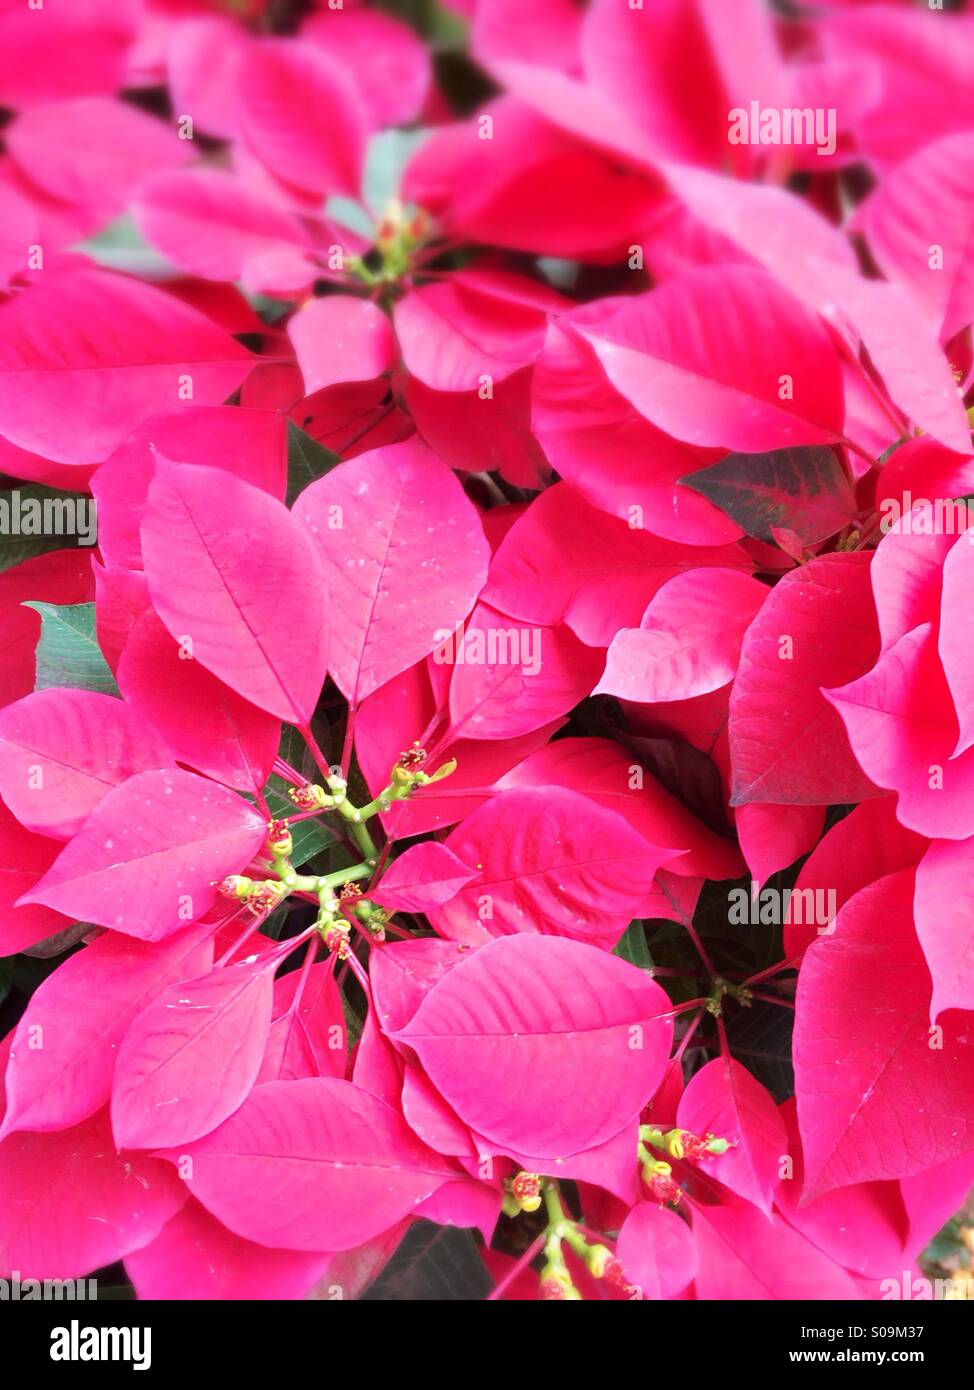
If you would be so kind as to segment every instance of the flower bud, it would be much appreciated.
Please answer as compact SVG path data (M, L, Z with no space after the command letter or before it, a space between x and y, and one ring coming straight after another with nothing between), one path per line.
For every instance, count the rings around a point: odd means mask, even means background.
M665 1162L646 1161L642 1166L642 1177L651 1195L661 1206L671 1203L675 1205L679 1203L681 1196L681 1189L673 1179L671 1166Z
M339 960L346 960L350 953L350 933L347 927L333 922L324 932L323 937L326 947L336 955Z
M632 1297L636 1292L636 1287L629 1280L621 1263L613 1254L607 1262L601 1277L611 1287L622 1293L627 1297Z
M218 884L218 890L222 896L244 900L248 899L255 890L255 885L252 879L239 875L230 875Z
M663 1147L670 1156L676 1159L682 1159L685 1155L684 1140L692 1137L677 1127L668 1131L663 1138Z
M613 1261L618 1262L610 1249L602 1243L588 1246L585 1257L585 1261L588 1271L593 1277L600 1279L605 1277Z
M293 852L293 839L287 819L275 819L268 823L268 846L274 854L287 856Z
M539 1175L521 1171L514 1178L511 1183L511 1194L517 1203L520 1210L530 1213L536 1211L540 1208L542 1200L542 1179Z
M323 810L329 807L331 799L320 785L310 783L303 786L289 789L288 796L297 808L304 811Z
M542 1269L540 1275L540 1289L542 1301L566 1301L572 1296L569 1290L577 1294L567 1269L564 1265L556 1265L549 1262Z
M274 910L287 895L288 890L286 885L277 880L263 880L253 886L253 890L247 897L248 907L255 916L261 916Z

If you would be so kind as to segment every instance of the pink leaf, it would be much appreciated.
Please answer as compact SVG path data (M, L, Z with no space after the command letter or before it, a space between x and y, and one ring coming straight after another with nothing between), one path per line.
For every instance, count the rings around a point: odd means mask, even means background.
M0 801L0 843L3 847L0 863L0 957L13 955L69 926L70 920L42 905L18 905L20 900L50 867L60 851L61 844L36 834L26 833L4 804Z
M239 117L239 77L244 54L250 42L250 35L231 18L206 17L195 19L187 15L172 29L167 54L168 78L173 110L192 113L195 126L213 136L231 139L237 132Z
M24 902L43 903L78 919L109 927L144 940L157 940L202 915L216 898L214 881L245 868L266 837L266 824L256 811L238 796L191 773L176 769L139 773L107 793L35 888L24 896Z
M897 816L904 825L928 837L962 840L974 834L974 748L954 757L958 741L958 722L938 656L933 629L928 622L905 635L886 650L872 669L849 685L824 692L844 722L852 748L865 773L879 786L898 791Z
M567 626L540 627L515 620L484 602L479 602L462 628L448 635L441 630L436 634L442 643L433 654L434 664L453 668L449 697L451 739L510 740L532 732L562 716L594 689L604 654L581 643Z
M334 624L331 671L341 691L354 704L429 652L467 615L485 578L489 551L477 513L452 473L419 440L414 440L359 456L306 488L294 508L294 519L311 534L324 563Z
M620 814L650 845L671 846L674 858L667 862L667 873L682 877L736 878L744 869L739 852L731 840L709 829L619 744L597 738L560 738L531 754L500 779L497 786L503 790L516 787L562 787L585 794L606 809Z
M646 225L660 197L644 178L632 175L558 129L509 95L489 104L487 110L494 122L493 140L481 140L477 120L441 127L416 155L404 173L403 197L418 203L435 215L444 212L452 228L466 239L534 251L539 255L584 256L586 252L612 250L621 255L627 239L619 234L622 227ZM532 81L541 69L528 68Z
M283 505L219 469L179 465L160 458L142 530L143 555L152 603L169 632L206 668L253 704L289 722L307 725L319 697L328 660L321 573L314 546L295 517ZM258 564L254 552L254 535L262 537Z
M699 566L750 569L748 558L737 545L697 546L670 541L633 527L586 502L574 489L559 483L541 493L509 530L492 560L484 597L493 607L522 621L544 625L567 624L581 640L591 646L607 647L620 627L637 627L648 603L667 581Z
M917 425L949 448L962 453L970 450L970 429L965 415L961 395L947 359L939 345L934 329L909 295L898 286L867 280L833 264L828 267L828 284L839 305L838 317L849 321L867 349L872 363L884 382L891 398Z
M101 565L93 558L92 569L95 581L96 627L96 639L112 672L117 676L119 660L131 629L138 618L151 606L144 574L140 571Z
M942 1012L951 1009L974 1010L974 915L972 902L974 857L970 840L958 841L936 841L928 847L917 868L915 907L917 933L933 982L930 1016L935 1023Z
M879 878L917 864L924 854L928 842L907 828L896 818L895 798L887 797L864 802L830 829L802 867L797 879L786 920L784 938L784 956L789 959L796 956L821 935L831 934L836 912L854 894ZM813 921L803 905L809 901L808 894L813 894L816 905L823 905L829 922ZM815 911L814 916L818 920L823 914Z
M301 252L312 243L297 217L271 203L245 181L229 173L211 167L184 171L160 173L142 185L131 207L137 224L147 242L184 271L215 280L239 280L251 260L287 248Z
M358 1086L376 1096L394 1108L399 1108L402 1088L403 1061L397 1050L381 1031L375 1020L375 1011L369 1011L356 1051L350 1079Z
M152 610L143 614L132 628L117 670L119 686L128 704L163 736L178 760L226 784L246 792L262 789L276 757L280 736L280 721L242 698L181 649Z
M821 834L825 817L825 808L820 806L786 806L763 803L749 803L736 808L735 825L753 882L757 884L766 883L771 875L787 868L814 848Z
M195 977L212 962L211 928L197 926L171 936L163 945L149 944L108 932L66 960L35 991L13 1037L6 1077L8 1106L2 1131L62 1129L80 1122L108 1103L118 1047L136 1014L172 981Z
M311 1287L328 1271L330 1255L267 1248L236 1236L193 1200L188 1201L149 1244L130 1253L125 1260L126 1271L140 1300L192 1301L230 1301L299 1300L306 1297Z
M174 127L116 98L93 96L31 109L17 117L8 128L5 143L10 154L30 180L56 201L77 205L94 228L122 212L137 187L151 175L177 167L189 158L188 144L179 139Z
M187 1185L198 1200L232 1232L261 1244L292 1250L350 1250L392 1226L454 1174L449 1164L414 1137L399 1115L380 1100L348 1082L331 1078L270 1082L256 1088L237 1112L215 1131L188 1148L193 1170ZM170 1156L177 1163L181 1154L175 1150Z
M418 1066L407 1063L404 1070L400 1102L405 1120L419 1138L440 1154L476 1160L478 1152L473 1136Z
M443 280L409 293L395 307L394 322L407 370L429 388L439 391L478 391L485 376L495 385L537 358L544 341L546 318L544 311L513 296L489 293L493 285Z
M375 1012L384 1032L395 1033L410 1021L424 998L439 980L468 956L470 948L435 938L416 938L411 940L388 943L371 957L370 974Z
M677 1117L678 1126L702 1137L711 1134L728 1140L731 1146L725 1153L696 1160L701 1169L770 1215L772 1196L778 1183L780 1161L787 1152L787 1133L774 1101L764 1087L734 1057L722 1056L709 1062L691 1078L680 1102Z
M974 595L974 530L968 530L946 555L943 566L940 631L938 637L938 651L959 725L959 738L952 756L957 757L974 745L974 661L968 648L965 618Z
M318 7L301 26L302 38L319 47L354 79L374 125L381 127L409 123L421 114L431 80L430 53L413 28L406 23L380 10L360 8L338 11Z
M614 387L648 420L681 441L699 446L713 446L750 453L800 444L829 443L841 435L844 411L839 357L823 326L766 272L741 265L703 268L667 282L649 294L624 301L599 324L578 330L592 345ZM782 393L782 363L787 364L792 394Z
M432 990L397 1038L412 1047L437 1089L466 1123L497 1145L553 1158L573 1154L610 1138L634 1118L661 1080L669 1053L672 1030L666 996L660 988L630 964L578 942L522 935L491 942L446 976Z
M98 504L99 544L107 564L132 569L142 569L140 526L159 454L182 463L220 467L283 501L286 488L287 438L285 423L278 412L221 406L163 413L142 422L138 428L97 471L91 487Z
M682 544L713 545L738 538L741 530L730 518L679 481L713 457L676 440L653 424L609 381L593 345L582 335L586 326L604 322L612 304L621 308L622 300L595 302L549 324L545 345L532 373L532 424L550 465L592 506L625 522L629 540L618 540L621 559L636 545L646 546L639 533L644 530ZM606 558L604 549L595 544L571 555L572 560L585 566ZM615 526L621 538L624 528Z
M243 134L247 144L272 174L306 193L358 197L368 120L359 93L339 65L312 44L284 39L253 44L244 59L241 77L241 109Z
M743 634L769 593L767 586L739 571L699 568L674 577L659 589L642 616L639 628L622 628L611 641L605 671L594 693L604 692L644 703L691 698L714 691L735 677Z
M747 253L799 297L810 297L814 303L815 281L809 270L811 261L833 262L854 270L858 262L846 236L807 202L795 197L788 189L765 183L753 183L718 175L701 168L668 164L662 167L670 187L694 218Z
M657 868L674 857L674 849L652 845L619 814L576 792L550 787L506 790L475 811L449 836L448 848L478 873L475 878L447 903L427 914L439 934L461 941L477 943L493 937L520 933L568 936L611 949L644 898ZM511 825L519 827L516 837L508 833Z
M733 774L733 806L753 801L816 805L861 800L874 790L854 759L841 721L820 692L822 687L846 682L870 667L879 645L869 592L869 555L848 553L822 556L784 576L770 593L744 637L740 668L731 693L729 725Z
M675 1212L644 1201L634 1206L620 1229L616 1250L629 1282L637 1288L641 1297L650 1300L672 1299L682 1293L692 1281L696 1273L698 1260L694 1237L688 1224Z
M957 538L933 525L924 528L924 509L909 510L894 523L882 538L872 558L870 573L879 622L882 652L918 626L938 620L941 605L944 563Z
M154 1238L186 1200L186 1186L161 1161L138 1154L116 1154L106 1109L68 1130L51 1133L14 1133L0 1143L0 1268L7 1272L17 1270L22 1278L83 1278L98 1268L113 1263Z
M908 1239L908 1214L899 1184L891 1181L862 1183L833 1190L810 1202L799 1202L805 1182L794 1100L783 1105L781 1113L788 1126L790 1155L793 1161L791 1174L782 1181L776 1194L776 1204L790 1225L824 1253L853 1272L874 1278L883 1278L912 1260L912 1251L923 1246L924 1240L912 1242ZM952 1213L956 1207L946 1209Z
M371 895L381 905L394 911L425 912L428 908L442 906L478 875L446 846L433 841L411 847L392 863Z
M0 307L0 430L15 444L64 463L99 463L151 413L181 405L219 404L242 382L254 360L242 346L195 310L156 288L123 276L88 268L48 281L42 278Z
M463 1179L446 1183L416 1208L416 1216L446 1226L477 1229L489 1245L501 1211L502 1191L477 1180Z
M851 225L863 234L885 277L906 287L922 306L943 342L948 342L974 319L974 254L971 237L974 226L974 138L967 132L931 141L888 174L856 212ZM932 264L934 245L941 249L940 266Z
M276 956L226 966L194 979L179 981L167 987L134 1019L119 1050L114 1077L111 1108L113 1130L118 1147L153 1148L188 1142L210 1132L236 1110L251 1090L259 1070L270 1025Z
M821 39L827 58L853 66L858 78L877 67L881 78L876 98L857 114L855 136L872 163L883 166L897 163L942 134L970 128L974 120L974 99L964 77L974 56L974 26L968 16L950 15L946 24L928 24L928 14L911 8L899 9L886 4L879 26L876 12L846 7L829 15L821 27ZM952 99L946 102L944 92L950 92Z
M137 0L121 0L109 10L98 0L76 0L69 6L49 6L39 26L36 11L14 4L5 4L0 19L0 98L8 107L25 107L97 92L115 92L123 85L129 51L137 36L144 16ZM84 60L72 63L62 62L65 52L83 54Z
M135 773L174 765L172 750L135 709L115 698L88 691L56 688L36 692L0 711L0 793L19 820L29 828L57 838L70 839L106 793Z
M739 1301L788 1300L858 1300L862 1297L852 1276L779 1217L771 1221L747 1203L734 1206L695 1208L693 1227L699 1253L699 1267L695 1283L698 1299Z
M288 331L302 375L307 394L341 383L367 381L379 376L396 362L398 350L389 318L375 303L342 295L311 299L289 322Z
M273 1017L257 1081L297 1079L309 1076L345 1077L347 1031L340 993L335 983L333 966L329 961L312 967L304 984L299 1004L295 1007L296 990L301 978L301 970L291 971L274 982Z
M838 916L835 934L809 947L799 979L794 1040L797 1106L804 1153L807 1198L857 1182L908 1176L974 1148L974 1047L962 1014L943 1017L941 1043L929 1030L930 978L916 937L912 915L913 871L903 871L877 881L850 898Z

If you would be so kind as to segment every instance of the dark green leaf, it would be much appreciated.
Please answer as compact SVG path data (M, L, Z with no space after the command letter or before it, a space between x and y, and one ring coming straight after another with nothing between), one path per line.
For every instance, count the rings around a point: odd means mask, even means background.
M794 1092L794 1077L791 1055L791 1045L794 1014L790 1008L755 1000L750 1007L730 1011L726 1022L727 1036L732 1054L762 1082L779 1102L789 1098Z
M362 1301L482 1301L490 1291L492 1284L471 1232L451 1227L443 1227L421 1220L412 1225L382 1273L362 1296Z
M771 544L775 539L772 528L790 529L805 546L826 539L845 527L856 512L856 501L844 469L834 450L821 446L806 446L753 454L732 453L718 463L679 480L711 501L751 536Z
M614 954L642 969L648 970L653 966L647 943L645 925L640 919L631 923L613 950Z
M120 692L98 645L95 634L95 603L64 606L43 602L25 603L40 614L42 621L41 633L36 651L36 690L58 687L81 689L117 696Z
M291 507L299 495L310 483L325 475L341 462L338 456L320 444L292 422L288 420L288 461L287 506Z

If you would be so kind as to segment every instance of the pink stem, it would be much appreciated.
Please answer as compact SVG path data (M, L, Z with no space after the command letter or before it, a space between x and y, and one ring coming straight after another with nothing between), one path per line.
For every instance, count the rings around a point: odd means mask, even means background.
M517 1277L533 1260L539 1254L545 1243L545 1236L543 1232L532 1243L520 1258L502 1278L488 1296L486 1301L493 1301L498 1300Z

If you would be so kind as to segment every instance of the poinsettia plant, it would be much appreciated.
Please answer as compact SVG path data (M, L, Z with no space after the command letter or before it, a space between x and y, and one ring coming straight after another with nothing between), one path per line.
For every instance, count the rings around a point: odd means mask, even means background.
M974 58L974 17L910 3L798 7L720 0L450 0L448 7L162 0L34 5L2 0L0 309L0 1009L0 1279L124 1279L140 1298L875 1299L926 1296L917 1259L974 1185L974 677L967 626L974 581L974 457L966 400L974 384L974 105L963 75Z

